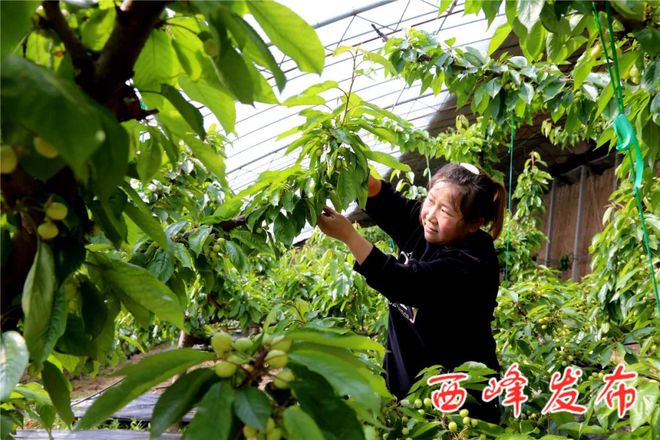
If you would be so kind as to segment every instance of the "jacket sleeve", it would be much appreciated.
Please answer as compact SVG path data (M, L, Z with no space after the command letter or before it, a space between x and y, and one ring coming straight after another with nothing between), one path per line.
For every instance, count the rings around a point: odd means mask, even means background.
M405 242L420 224L419 217L421 202L409 199L394 190L391 184L386 181L382 181L381 189L378 194L367 199L365 211L374 222L390 236L401 249L404 246Z
M355 263L353 269L365 277L367 284L378 291L391 301L414 307L418 307L441 304L443 307L464 306L472 300L461 295L454 295L438 296L438 290L450 292L464 291L479 281L478 272L487 268L479 260L467 255L453 255L430 261L418 261L410 258L406 264L398 262L395 257L386 255L374 246L372 250L362 264Z

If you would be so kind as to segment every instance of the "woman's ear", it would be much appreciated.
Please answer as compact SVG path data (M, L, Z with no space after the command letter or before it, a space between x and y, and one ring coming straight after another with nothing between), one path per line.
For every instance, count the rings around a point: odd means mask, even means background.
M479 219L467 225L467 229L469 234L471 234L479 230L484 223L484 219L483 218L479 218Z

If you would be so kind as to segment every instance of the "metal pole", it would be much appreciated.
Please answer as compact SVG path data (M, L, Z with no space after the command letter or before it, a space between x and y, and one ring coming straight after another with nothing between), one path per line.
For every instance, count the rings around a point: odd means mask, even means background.
M556 189L557 183L556 179L553 179L551 187L550 198L550 204L548 216L547 231L547 243L545 253L545 265L549 266L551 251L552 237L554 216L556 193Z
M580 168L580 173L579 194L577 212L575 235L573 253L572 275L573 281L578 281L579 277L579 255L582 236L582 213L584 205L584 199L586 175L587 168L584 164Z

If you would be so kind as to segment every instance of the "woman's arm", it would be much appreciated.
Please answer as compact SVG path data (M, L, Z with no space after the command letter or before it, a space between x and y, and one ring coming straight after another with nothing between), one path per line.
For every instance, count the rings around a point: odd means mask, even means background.
M365 207L365 211L373 221L387 233L397 244L401 248L412 233L420 224L419 220L420 202L406 198L395 190L389 182L379 180L369 175L368 188L368 199Z
M375 179L373 176L369 175L368 186L368 197L372 197L377 195L380 191L382 186L382 181L378 179Z
M373 245L358 233L347 218L327 206L319 217L318 224L322 232L329 236L344 242L348 247L354 256L356 261L360 264L367 258L373 247Z
M415 307L441 303L449 310L453 307L463 307L473 300L460 294L480 283L487 283L489 279L487 266L471 259L452 256L427 262L411 259L405 264L400 263L393 256L382 253L378 248L373 247L363 262L354 264L354 269L365 277L368 285L378 291L391 301ZM447 292L447 295L438 296L442 292Z

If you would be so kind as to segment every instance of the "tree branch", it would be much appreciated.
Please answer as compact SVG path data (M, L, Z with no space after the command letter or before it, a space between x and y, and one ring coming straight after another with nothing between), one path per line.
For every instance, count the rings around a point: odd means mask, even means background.
M242 216L237 216L235 218L221 222L220 226L223 230L228 232L232 230L233 229L237 228L246 224L246 218Z
M96 98L108 104L114 97L121 95L120 91L122 87L133 75L133 68L137 59L165 6L168 1L146 1L134 2L130 0L125 0L121 7L117 11L116 23L99 59L96 64L96 72L94 81L102 95ZM113 105L108 105L111 109L117 107Z
M94 70L93 60L88 53L85 47L70 28L59 7L59 0L45 0L42 4L50 27L58 34L70 56L73 64L77 71L76 76L77 80L83 81L79 84L84 87L82 83L89 81L93 78Z

